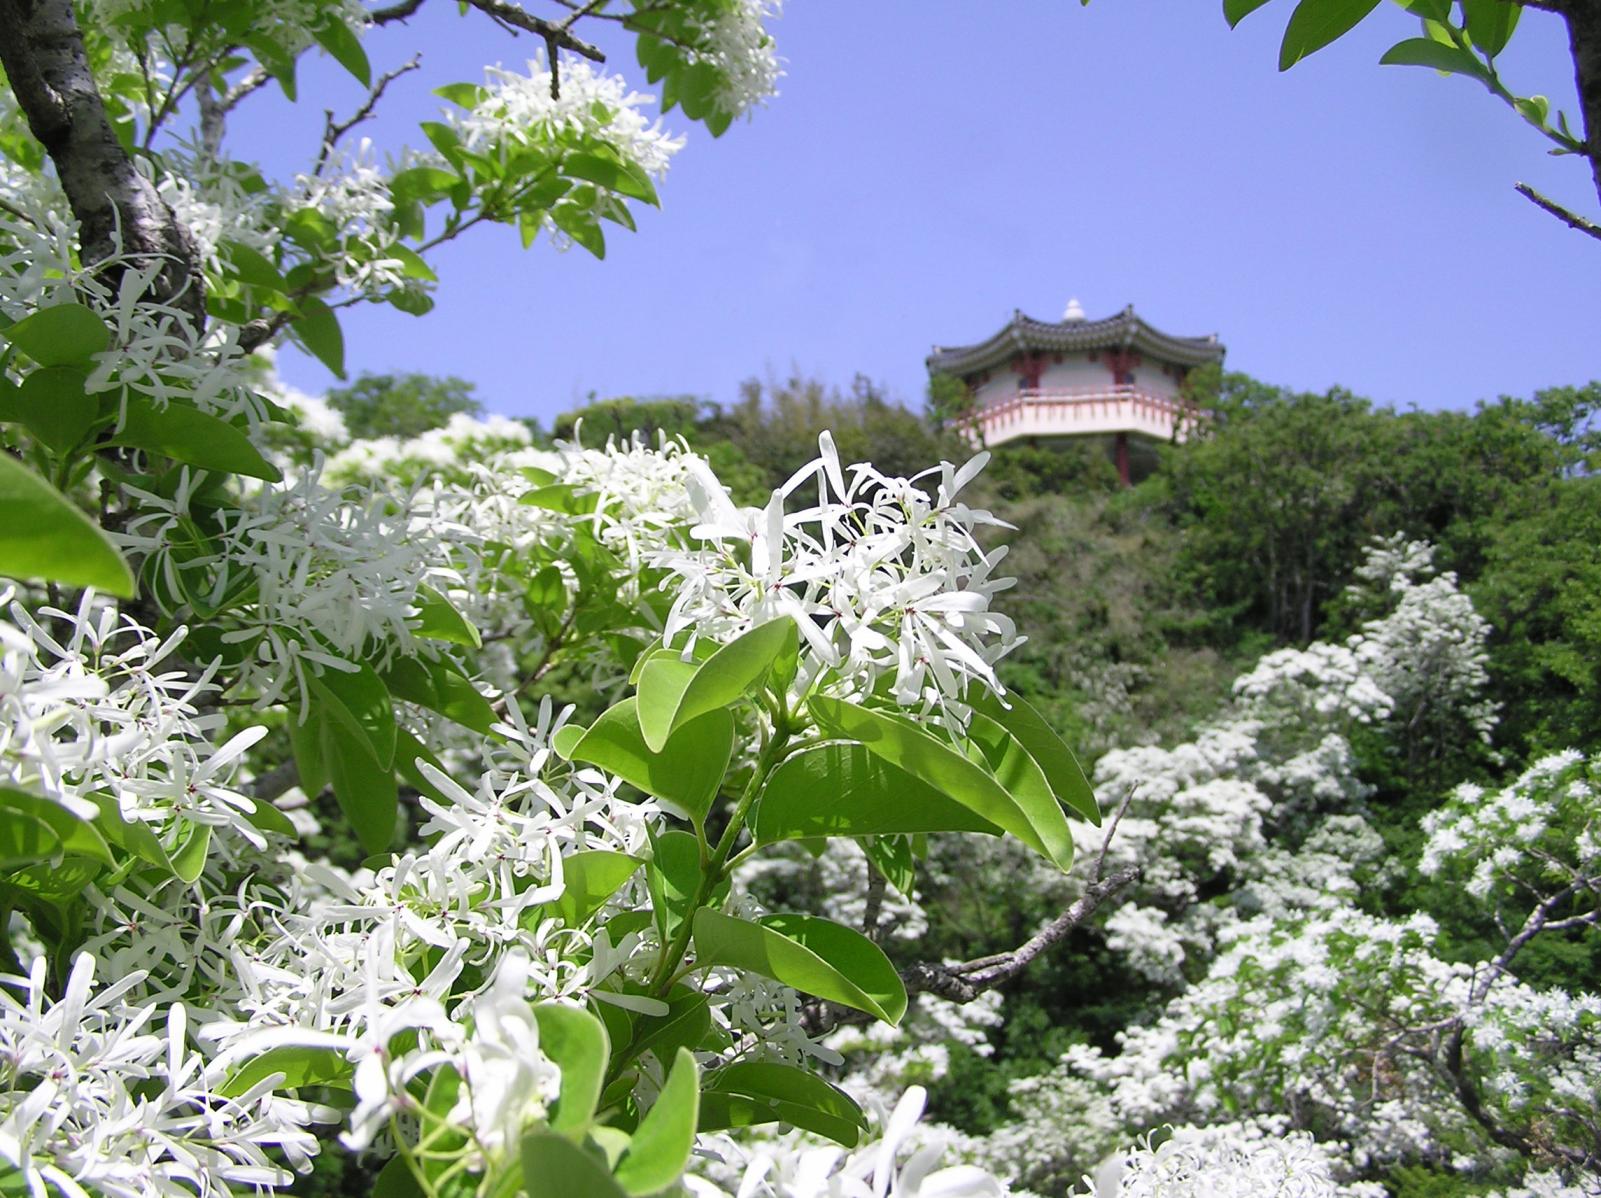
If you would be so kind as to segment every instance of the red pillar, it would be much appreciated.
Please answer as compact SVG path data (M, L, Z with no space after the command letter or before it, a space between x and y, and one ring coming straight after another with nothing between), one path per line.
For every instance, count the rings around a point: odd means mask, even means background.
M1131 486L1130 462L1129 457L1128 436L1126 432L1117 432L1115 440L1115 449L1116 465L1121 484L1125 487Z

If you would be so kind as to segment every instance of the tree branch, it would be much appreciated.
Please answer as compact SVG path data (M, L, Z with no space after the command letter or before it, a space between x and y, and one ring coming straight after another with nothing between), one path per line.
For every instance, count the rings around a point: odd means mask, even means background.
M551 22L528 13L518 5L507 0L466 0L470 5L489 16L517 29L534 34L544 39L549 46L566 49L597 63L606 62L605 55L598 47L577 37L561 24Z
M398 78L411 71L419 69L421 56L419 52L401 66L381 75L370 91L365 101L350 117L343 121L335 121L332 110L326 110L324 137L312 173L321 176L338 141L353 128L371 117L388 86Z
M90 68L71 0L0 0L0 61L31 131L49 153L80 230L80 254L85 265L105 264L112 286L127 268L126 258L161 258L166 263L155 282L158 298L183 312L199 326L205 322L204 289L191 240L151 184L137 169L112 129Z
M1601 226L1551 200L1524 183L1515 184L1515 190L1542 209L1561 220L1569 226L1594 238L1601 239Z
M373 24L382 25L395 21L405 21L419 10L424 0L401 0L403 1L382 9L374 10L368 14Z

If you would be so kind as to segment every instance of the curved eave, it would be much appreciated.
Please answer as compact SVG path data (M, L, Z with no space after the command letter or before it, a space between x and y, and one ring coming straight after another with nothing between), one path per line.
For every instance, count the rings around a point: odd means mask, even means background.
M1038 321L1018 313L1006 326L986 341L966 347L936 347L926 360L930 372L965 376L1001 365L1024 351L1073 352L1119 348L1132 348L1164 362L1193 367L1223 360L1224 348L1214 337L1174 337L1154 329L1130 310L1105 320L1058 323Z

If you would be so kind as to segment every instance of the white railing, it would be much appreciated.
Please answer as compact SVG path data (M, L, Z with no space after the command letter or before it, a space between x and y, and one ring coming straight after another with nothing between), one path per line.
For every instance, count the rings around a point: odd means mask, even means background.
M1029 389L975 411L972 418L975 433L980 431L986 444L995 445L1019 438L1131 433L1159 440L1183 440L1195 422L1195 410L1183 402L1129 385L1049 390Z

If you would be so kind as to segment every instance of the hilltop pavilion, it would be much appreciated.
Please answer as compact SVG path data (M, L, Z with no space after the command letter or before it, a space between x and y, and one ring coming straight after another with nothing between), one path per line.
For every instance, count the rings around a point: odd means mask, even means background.
M1132 458L1151 459L1153 442L1182 440L1196 415L1181 396L1181 383L1191 370L1204 364L1222 361L1225 352L1216 335L1180 338L1158 331L1136 314L1131 304L1113 317L1089 322L1077 299L1073 299L1060 322L1041 322L1015 311L1009 323L985 341L964 347L936 346L927 361L930 372L948 374L965 384L973 400L972 435L988 447L1022 439L1096 438L1106 442L1126 486L1135 468Z

